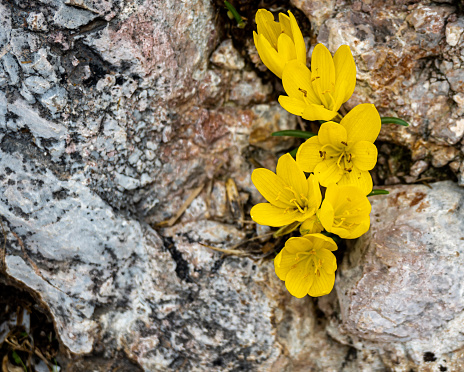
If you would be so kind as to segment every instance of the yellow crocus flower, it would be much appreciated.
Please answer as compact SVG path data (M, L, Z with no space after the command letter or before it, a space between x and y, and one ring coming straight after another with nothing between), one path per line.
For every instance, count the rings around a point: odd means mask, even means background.
M359 187L365 196L371 192L373 184L369 171L375 166L377 159L377 148L373 143L379 134L381 125L381 119L374 105L370 104L360 104L354 108L338 123L330 121L322 124L317 136L311 137L300 146L296 158L297 164L306 172L313 172L322 186L326 187L333 182L341 185L353 185Z
M362 193L360 189L354 186L340 186L332 183L326 190L325 197L320 210L317 213L319 219L326 230L339 236L344 239L354 239L359 237L369 230L370 223L370 219L369 215L371 210L371 205L367 197Z
M269 203L260 203L254 206L250 212L251 218L258 224L276 227L285 226L297 221L303 221L313 216L316 212L321 204L322 197L319 184L314 175L310 175L307 180L303 171L297 164L291 155L287 153L279 158L276 170L276 173L264 168L259 168L253 171L252 176L252 181L258 190Z
M298 60L292 61L286 64L282 76L283 86L288 96L279 96L279 102L284 109L307 120L331 120L337 115L341 105L349 99L354 91L356 83L356 68L354 60L348 45L343 45L339 47L333 58L328 49L322 44L317 44L313 51L311 61L311 70L303 63Z
M254 42L259 55L263 63L276 75L282 79L282 73L287 62L292 60L296 60L303 64L306 64L306 48L304 40L295 18L292 13L288 10L289 16L279 12L279 22L274 22L274 15L270 12L264 9L260 9L256 14L257 32L253 31Z
M284 281L287 289L292 295L298 298L302 298L307 294L314 297L322 296L330 293L333 287L335 278L335 272L337 268L336 258L331 251L337 250L337 245L332 239L321 234L309 234L302 237L294 237L289 239L282 250L276 257L274 261L275 271L277 276Z

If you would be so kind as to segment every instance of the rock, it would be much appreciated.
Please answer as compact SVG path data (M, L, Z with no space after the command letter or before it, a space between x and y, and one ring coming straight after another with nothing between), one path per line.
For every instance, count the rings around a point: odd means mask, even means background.
M28 28L32 31L47 31L48 27L44 14L39 12L38 13L32 12L31 12L28 17L26 21L28 25Z
M446 28L446 42L451 46L456 46L459 42L461 36L464 31L464 20L463 18L459 18L456 22L451 22L447 23Z
M57 11L54 16L54 22L57 26L62 27L69 29L76 29L81 26L86 25L98 16L86 10L80 9L62 4Z
M231 39L227 39L220 44L218 48L214 51L210 59L211 62L220 67L225 69L232 70L240 70L244 68L245 64L244 60L239 53L234 47Z
M417 366L427 361L423 355L433 352L444 366L453 371L455 367L443 364L441 356L454 350L464 343L462 336L462 311L464 304L461 294L463 244L462 239L464 191L451 181L431 184L431 189L425 186L401 186L390 188L389 196L372 198L371 231L352 244L348 254L339 267L336 288L341 307L343 333L357 338L362 342L394 342L403 344Z
M311 26L316 34L324 21L331 17L335 7L335 0L319 0L315 1L309 0L291 0L291 4L302 11L311 22Z
M45 79L41 77L37 76L31 76L27 78L26 78L24 82L25 84L31 92L38 94L42 94L44 93L51 88L51 84Z

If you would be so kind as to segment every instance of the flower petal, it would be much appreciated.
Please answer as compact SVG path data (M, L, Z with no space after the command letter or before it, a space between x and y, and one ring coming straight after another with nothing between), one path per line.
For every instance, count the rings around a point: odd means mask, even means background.
M331 238L319 233L314 233L316 234L310 234L303 236L303 238L311 240L313 243L313 248L317 250L322 249L327 249L331 251L334 251L338 249L338 247L334 240Z
M295 256L294 254L290 254L284 249L282 249L280 253L275 257L274 262L275 272L279 279L283 280L287 279L286 278L287 273L291 270L296 261L295 260Z
M323 105L309 104L306 108L302 116L303 119L308 120L323 120L328 121L333 119L337 114L337 112L326 109Z
M279 36L278 41L278 54L282 61L285 61L285 63L290 62L288 61L296 60L296 57L295 46L291 38L286 34L283 33Z
M332 232L332 228L334 220L334 209L331 203L330 203L326 197L322 203L321 207L317 214L320 221L323 226L327 231Z
M289 97L297 98L308 103L321 104L320 100L314 91L311 82L311 72L306 66L297 60L290 61L286 64L282 74L282 83L285 90Z
M295 255L300 252L304 252L309 251L312 249L313 245L312 241L307 239L305 239L302 237L293 237L289 239L288 239L285 245L284 249L290 254Z
M308 202L308 206L314 208L315 210L319 209L320 206L322 201L322 196L320 187L319 182L314 174L312 174L307 178L308 190L307 197L309 201Z
M300 235L319 233L324 230L323 226L322 225L315 214L313 216L304 221L300 226Z
M329 92L334 92L335 82L335 68L331 53L329 51L323 44L317 44L313 51L311 61L311 72L312 70L311 78L314 89L318 95L325 107L329 108L330 97L326 94Z
M284 33L290 37L293 41L293 36L292 31L290 17L283 13L279 13L279 20L280 30L281 34Z
M288 11L289 15L293 38L294 43L297 57L297 60L304 65L306 65L306 47L303 36L294 16L293 15L290 11Z
M297 219L302 214L296 209L285 213L285 209L279 208L269 203L259 203L252 207L250 214L251 218L258 224L263 225L275 227L279 227L287 225L297 220Z
M288 201L294 197L290 191L286 189L287 185L281 178L271 171L265 168L259 168L254 170L251 177L253 183L258 190L265 199L272 204L281 208L296 207Z
M340 149L340 152L346 146L347 142L347 133L344 127L339 124L335 122L327 122L322 124L318 133L319 141L322 145L330 144L335 147Z
M348 143L352 143L360 141L368 141L373 143L378 136L380 131L381 125L380 117L374 105L372 104L360 104L355 107L341 120L340 124L346 129L348 137Z
M318 136L314 136L305 141L299 148L297 152L296 159L297 163L303 171L308 172L313 172L317 164L323 161L320 150L322 146L319 141Z
M331 232L339 236L340 238L345 239L355 239L359 237L368 231L370 226L370 220L369 218L364 221L352 229L347 229L339 227L333 227Z
M336 160L332 159L328 159L320 163L315 167L314 172L319 182L322 186L326 187L330 184L339 182L345 172L337 164Z
M334 255L330 250L323 248L317 250L317 257L322 260L322 270L326 272L327 274L331 274L335 272L337 268L337 266L336 259Z
M270 12L265 9L259 9L256 14L255 19L257 25L257 29L258 35L263 35L271 44L275 50L277 47L277 39L281 32L281 27L274 19L274 15Z
M344 185L348 185L357 186L365 195L369 194L372 190L373 186L372 178L369 172L361 170L354 166L351 172L345 172L337 183L341 186Z
M354 91L356 83L356 66L352 54L348 45L341 45L338 49L334 55L333 59L335 70L336 77L335 88L335 92L334 96L337 95L341 97L341 103L345 102L350 98Z
M264 35L259 34L256 36L254 36L255 44L256 48L261 59L264 65L276 75L280 78L282 77L282 73L285 66L286 61L281 60L276 49L273 47L271 45Z
M308 193L308 186L306 177L302 169L298 165L294 158L290 154L286 153L280 157L277 164L276 171L277 176L286 181L288 185L294 189L295 193L294 199L295 197L301 206L302 204L301 196L307 197L306 196Z
M278 101L283 108L290 113L295 115L302 116L304 111L305 110L307 106L305 102L301 100L292 97L286 96L281 96L283 95L279 96Z
M309 288L308 294L313 297L318 297L329 294L332 290L334 285L335 279L335 273L328 274L323 270L319 270L320 275L315 275L313 283L310 289Z
M314 278L314 274L308 271L306 267L306 261L308 260L303 260L303 262L297 264L295 268L289 271L286 276L285 283L287 289L294 297L301 298L307 295L309 290L313 284Z
M377 161L377 157L378 153L377 148L373 143L366 141L359 141L354 144L349 151L352 155L352 159L353 163L358 169L366 171L371 170L375 165Z

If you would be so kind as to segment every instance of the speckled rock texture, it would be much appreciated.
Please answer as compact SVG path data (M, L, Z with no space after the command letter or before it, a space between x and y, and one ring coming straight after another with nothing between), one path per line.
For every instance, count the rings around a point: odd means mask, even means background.
M333 294L317 299L292 299L274 273L272 259L284 241L269 237L270 229L250 222L249 207L262 200L249 178L255 167L275 168L277 157L299 145L295 139L271 137L273 131L298 128L318 130L316 125L299 120L279 107L276 98L283 93L281 83L260 64L252 40L253 18L258 5L251 1L239 1L236 8L248 21L246 29L238 29L227 16L221 1L145 0L0 0L0 213L6 244L0 246L0 282L27 290L54 323L62 352L59 362L65 371L335 371L463 370L461 298L462 216L463 175L464 97L462 59L464 23L460 3L449 1L389 1L297 0L267 4L274 10L289 7L300 23L309 46L319 40L335 51L340 44L349 43L356 59L359 81L354 95L345 106L346 110L361 102L374 102L383 116L400 116L412 124L407 128L384 125L378 142L379 160L372 177L377 185L447 180L432 187L407 185L392 188L392 195L373 198L373 231L339 252L340 271Z

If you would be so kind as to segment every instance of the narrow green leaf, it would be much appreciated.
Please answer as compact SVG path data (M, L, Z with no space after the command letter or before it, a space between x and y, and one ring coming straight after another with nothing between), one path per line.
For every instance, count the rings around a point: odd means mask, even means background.
M381 195L385 195L389 194L389 191L381 189L374 189L376 190L372 190L367 196L369 197L370 196Z
M228 10L233 16L235 19L237 23L237 27L242 28L243 28L245 27L245 23L240 15L232 4L225 0L224 1L224 3Z
M301 223L302 222L296 221L288 225L282 227L273 234L274 238L288 234L295 230Z
M401 119L392 117L381 117L381 124L385 124L390 123L396 124L408 127L410 125L405 121Z
M297 130L284 130L282 131L274 132L273 131L272 136L286 136L302 138L303 138L307 139L317 135L313 133L305 131Z
M296 155L298 150L298 148L296 148L289 152L289 153L292 157L296 159Z
M18 354L13 350L12 352L12 356L14 360L17 365L20 365L24 368L25 372L27 372L27 368L23 362Z

